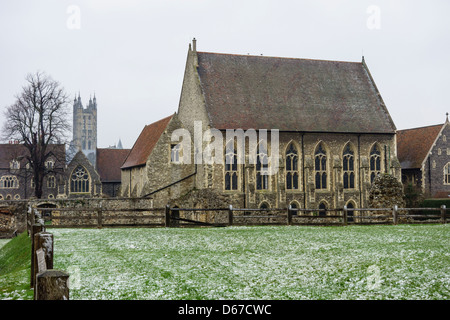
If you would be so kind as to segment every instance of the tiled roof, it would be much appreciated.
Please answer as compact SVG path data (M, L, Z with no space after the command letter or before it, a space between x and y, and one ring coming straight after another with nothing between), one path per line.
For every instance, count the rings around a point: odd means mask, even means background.
M100 180L103 182L116 182L121 181L121 172L120 168L130 151L130 149L117 149L97 148L96 157L96 169L100 176Z
M2 169L6 169L10 167L10 163L12 160L21 156L25 156L28 152L26 148L21 144L0 144L0 168ZM27 162L24 160L21 161L21 166L25 164Z
M151 124L145 126L135 143L122 166L122 168L128 168L132 167L145 165L146 162L154 147L167 126L173 115L165 118Z
M219 129L277 129L283 131L375 133L395 133L395 127L364 63L315 60L197 52L198 62L198 72L206 104L206 109L213 127Z
M20 161L21 167L26 165L27 161L24 157L29 154L28 150L25 148L23 144L0 144L0 168L5 169L10 167L10 163L13 159L17 159L18 157L22 157L22 160ZM65 162L65 144L54 144L48 146L48 150L54 154L57 160ZM57 162L56 166L61 166L61 164Z
M397 156L400 162L402 169L406 169L421 168L422 163L426 157L438 135L443 125L443 124L397 131Z

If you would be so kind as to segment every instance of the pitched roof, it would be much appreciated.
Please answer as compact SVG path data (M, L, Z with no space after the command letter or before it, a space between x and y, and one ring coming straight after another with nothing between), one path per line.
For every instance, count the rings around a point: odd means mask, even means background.
M428 126L424 127L402 130L397 131L397 156L400 162L402 169L406 169L421 168L422 163L427 156L441 129L442 129L443 123L438 125Z
M154 147L167 126L173 115L165 118L151 124L145 126L135 143L128 155L126 159L121 168L128 168L132 167L145 165L146 162Z
M395 127L388 113L364 62L360 63L272 57L197 52L199 77L206 103L206 109L213 127L219 129L278 129L282 131L379 133L395 133Z
M21 144L0 144L0 169L10 168L10 163L12 160L22 156L24 156L28 154L28 150ZM26 160L24 158L21 162L21 166L25 164Z
M116 182L121 181L121 171L120 169L131 149L117 149L101 148L97 148L96 157L96 168L102 182Z
M27 161L24 157L30 154L28 150L23 144L0 144L0 169L10 168L10 162L14 159L21 157L21 161L20 162L21 166L26 165ZM56 166L62 166L61 162L65 162L65 144L49 144L47 150L55 156L57 161Z

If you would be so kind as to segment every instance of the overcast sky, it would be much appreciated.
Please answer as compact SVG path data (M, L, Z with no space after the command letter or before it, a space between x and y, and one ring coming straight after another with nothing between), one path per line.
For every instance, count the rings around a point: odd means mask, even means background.
M402 129L436 124L445 122L445 113L450 111L449 91L450 87L450 0L419 1L403 0L386 1L336 0L289 1L277 0L146 0L69 0L23 0L5 1L0 1L0 126L4 121L3 109L15 101L15 95L21 91L26 73L44 71L60 82L72 99L80 92L83 104L95 93L98 105L98 148L116 144L120 137L125 148L131 148L143 127L177 111L189 41L196 37L198 51L349 61L360 61L363 55L397 128Z

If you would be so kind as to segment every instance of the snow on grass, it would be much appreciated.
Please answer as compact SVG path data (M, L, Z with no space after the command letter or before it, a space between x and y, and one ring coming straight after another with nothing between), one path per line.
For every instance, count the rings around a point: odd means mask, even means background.
M72 287L70 293L72 299L271 299L450 299L450 229L449 225L402 225L395 226L308 227L304 226L286 226L171 229L166 228L100 229L52 229L55 239L54 269L71 270Z

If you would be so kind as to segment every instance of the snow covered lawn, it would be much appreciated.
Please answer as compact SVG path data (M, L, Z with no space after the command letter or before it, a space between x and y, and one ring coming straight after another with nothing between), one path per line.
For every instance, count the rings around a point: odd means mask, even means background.
M450 225L356 226L336 227L283 226L172 229L167 228L83 229L48 229L55 235L54 268L69 271L71 275L70 299L342 299L450 299Z

